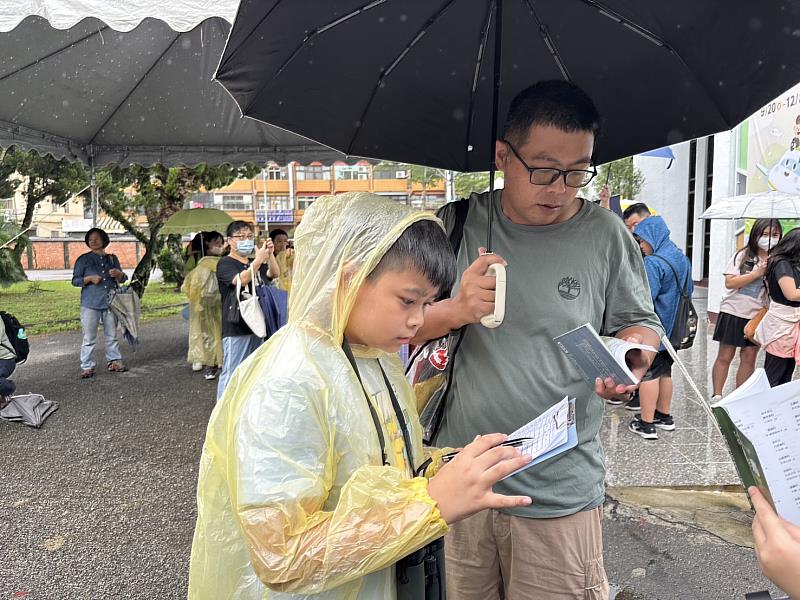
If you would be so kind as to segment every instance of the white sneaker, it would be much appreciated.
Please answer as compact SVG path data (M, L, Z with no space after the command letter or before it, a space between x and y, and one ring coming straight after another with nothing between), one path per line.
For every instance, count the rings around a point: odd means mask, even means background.
M203 369L203 364L198 362L194 362L193 364L192 362L192 371L197 372L204 370Z
M722 395L718 395L720 394L716 395L712 395L710 401L712 405L722 400Z

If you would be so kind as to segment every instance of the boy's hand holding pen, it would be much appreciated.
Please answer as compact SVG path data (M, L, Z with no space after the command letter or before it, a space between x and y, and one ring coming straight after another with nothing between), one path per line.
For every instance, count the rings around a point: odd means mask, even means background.
M526 442L535 440L535 438L521 437L519 438L509 439L504 442L500 443L499 446L518 447L522 446ZM448 462L454 458L458 455L459 451L455 451L444 455L442 457L443 462Z

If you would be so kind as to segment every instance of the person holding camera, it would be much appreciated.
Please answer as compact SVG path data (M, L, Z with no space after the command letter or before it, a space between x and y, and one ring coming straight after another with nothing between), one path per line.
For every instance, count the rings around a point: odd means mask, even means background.
M222 324L223 365L219 377L217 400L220 399L234 370L255 350L260 346L263 340L254 334L245 321L238 314L237 283L241 282L241 287L249 285L252 277L250 267L259 274L263 280L268 281L280 276L280 268L275 259L273 241L267 237L260 247L256 247L253 226L246 221L232 221L226 231L226 241L230 248L230 254L220 259L217 266L216 274L221 296L223 313ZM255 253L251 262L250 256Z
M735 381L737 387L749 378L755 368L758 346L747 339L744 334L744 329L750 319L754 318L758 312L768 304L767 290L764 281L769 253L781 239L782 231L779 220L774 219L758 219L752 226L746 246L732 256L724 272L727 291L721 302L719 314L712 339L719 342L719 350L712 369L713 401L721 399L724 386L728 376L729 368L738 347L740 362Z

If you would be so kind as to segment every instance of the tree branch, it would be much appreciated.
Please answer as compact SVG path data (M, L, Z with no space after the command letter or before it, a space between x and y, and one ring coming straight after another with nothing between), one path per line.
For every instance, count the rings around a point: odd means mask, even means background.
M146 245L149 243L149 238L136 227L121 210L101 199L97 199L99 204L107 214L113 218L122 225L125 230L136 238L140 242Z

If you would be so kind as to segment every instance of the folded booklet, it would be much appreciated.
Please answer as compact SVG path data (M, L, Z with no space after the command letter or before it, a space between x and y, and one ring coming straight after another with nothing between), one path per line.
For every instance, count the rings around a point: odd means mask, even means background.
M712 411L730 451L736 468L745 487L753 485L759 487L781 517L800 526L800 379L771 389L764 369L756 369L753 375L736 390L712 406Z
M650 346L628 342L620 339L599 336L591 324L587 323L555 338L554 341L566 356L571 360L585 380L594 388L596 378L606 379L610 377L618 384L627 386L639 384L639 380L633 374L627 365L626 356L631 352L649 351L657 353L657 349Z
M577 445L577 434L575 416L575 399L565 397L561 402L550 408L533 420L509 435L508 440L527 438L519 447L521 453L531 455L534 460L506 477L509 477L573 448Z

